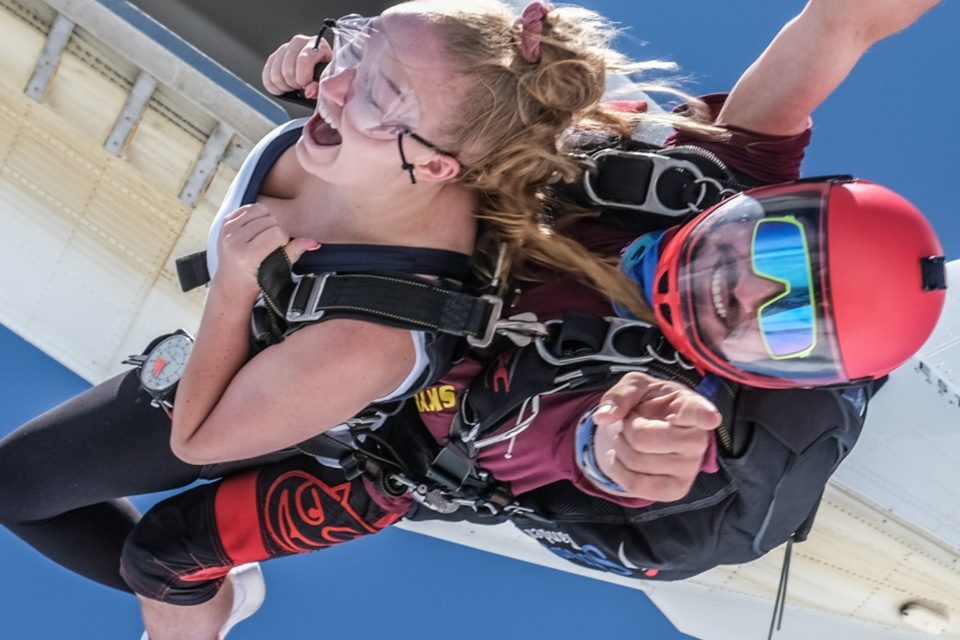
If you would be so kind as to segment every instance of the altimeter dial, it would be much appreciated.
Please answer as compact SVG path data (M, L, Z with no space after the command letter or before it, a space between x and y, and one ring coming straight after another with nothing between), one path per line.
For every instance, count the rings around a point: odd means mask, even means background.
M185 333L175 333L160 341L147 355L140 369L140 376L142 387L156 397L160 397L173 390L183 374L193 346L193 338Z

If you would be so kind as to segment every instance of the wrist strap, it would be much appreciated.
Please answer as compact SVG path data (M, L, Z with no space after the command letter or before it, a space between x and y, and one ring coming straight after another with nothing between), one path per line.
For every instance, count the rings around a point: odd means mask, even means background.
M593 415L598 408L594 408L583 416L576 427L575 448L575 458L578 467L585 476L598 486L607 491L619 493L625 493L624 489L616 482L610 478L600 469L596 459L594 444L594 438L596 430L596 425L593 419Z

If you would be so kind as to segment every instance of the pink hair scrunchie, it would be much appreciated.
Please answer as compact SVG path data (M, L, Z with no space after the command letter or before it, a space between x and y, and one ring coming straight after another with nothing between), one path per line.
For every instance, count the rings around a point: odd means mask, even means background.
M526 6L521 15L516 19L514 26L519 29L515 35L516 44L521 56L526 62L533 63L539 62L541 58L540 43L540 37L543 32L543 22L546 16L554 7L549 3L535 1Z

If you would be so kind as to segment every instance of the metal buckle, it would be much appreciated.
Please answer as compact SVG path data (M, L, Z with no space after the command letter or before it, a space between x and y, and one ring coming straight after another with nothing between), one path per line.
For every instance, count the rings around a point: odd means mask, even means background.
M150 405L156 408L162 409L166 414L169 419L173 420L173 405L170 401L166 400L162 400L155 398L150 401Z
M535 338L544 338L549 336L549 331L544 323L540 323L536 314L529 312L523 312L499 321L497 325L496 331L510 339L517 347L525 347Z
M502 511L511 517L519 515L521 516L534 514L535 513L533 509L528 507L524 507L514 502L503 507Z
M317 310L319 300L327 280L334 273L323 273L318 276L314 274L308 274L300 276L294 275L295 286L290 296L285 316L287 322L311 322L319 320L326 312L322 310ZM300 311L293 309L294 302L297 300L298 294L305 281L312 287L304 310Z
M671 158L654 153L613 149L602 149L590 155L585 162L588 166L588 170L584 172L583 185L585 192L592 201L601 206L641 211L649 213L676 217L680 217L700 211L699 204L706 195L707 183L716 181L705 177L696 164L686 160ZM648 160L652 166L645 199L641 204L607 200L600 197L593 188L591 178L599 169L599 159L610 155L628 158L640 158ZM659 179L665 172L674 169L686 170L694 175L696 183L702 186L696 203L691 203L684 209L675 209L667 207L657 196L656 189Z
M466 337L468 343L471 347L480 348L488 347L492 342L496 332L503 306L503 300L497 296L490 294L480 295L480 299L489 303L492 308L481 336L477 337L468 335Z
M449 497L439 489L430 489L424 484L415 482L400 474L390 474L389 480L404 488L414 501L434 511L445 514L451 514L458 510L461 505L459 499Z
M384 411L376 410L368 414L361 413L345 421L343 424L347 426L351 432L356 432L359 434L376 430L383 426L387 419L391 415Z
M544 340L539 338L535 340L535 346L540 357L549 364L560 367L587 362L594 362L598 361L610 363L633 365L649 362L657 357L647 354L636 356L625 355L616 350L614 343L617 334L624 330L635 328L649 330L653 325L645 321L614 317L605 318L609 327L601 349L595 352L572 356L557 356L548 349ZM551 320L546 323L548 327L554 324L561 324L562 320Z

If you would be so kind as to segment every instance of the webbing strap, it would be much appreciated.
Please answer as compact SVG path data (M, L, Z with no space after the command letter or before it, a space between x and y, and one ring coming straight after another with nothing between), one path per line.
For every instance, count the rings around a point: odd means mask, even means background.
M296 289L287 309L287 319L309 321L332 314L358 314L376 318L405 328L435 331L457 335L479 337L483 335L491 320L494 305L487 299L453 291L420 279L384 274L330 274L323 277L305 276Z
M369 272L385 272L426 275L465 281L470 277L470 256L456 252L430 248L383 245L351 244L324 244L320 250L305 253L297 263L296 268L299 273L317 273L347 271L352 273ZM208 283L210 279L206 250L176 259L176 266L181 287L184 292Z
M182 291L187 292L200 286L207 284L210 280L207 260L206 251L202 251L176 259L175 264Z
M703 210L733 192L728 189L735 182L724 165L710 153L696 147L679 147L656 152L636 151L619 148L604 148L579 158L587 168L581 185L584 193L593 203L607 208L637 210L645 213L680 218Z
M500 306L498 299L488 296L477 296L453 290L445 283L402 274L379 273L311 274L293 277L282 251L278 250L269 256L260 267L258 278L265 301L271 312L288 324L309 323L334 317L356 317L374 319L382 323L412 330L433 331L479 339L491 333L499 316Z

